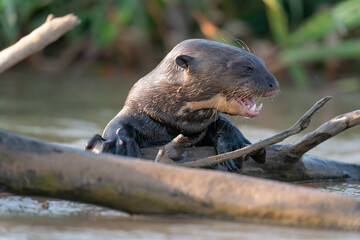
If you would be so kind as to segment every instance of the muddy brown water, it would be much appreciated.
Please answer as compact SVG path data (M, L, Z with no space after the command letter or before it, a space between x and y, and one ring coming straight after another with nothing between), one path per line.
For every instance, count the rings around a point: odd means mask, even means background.
M200 239L360 239L360 233L315 229L287 227L241 222L193 218L182 216L167 217L163 216L132 216L122 212L86 204L46 198L18 196L0 192L0 240L13 239ZM72 74L58 76L50 74L36 74L22 70L8 72L0 76L0 127L6 129L33 137L76 147L83 148L87 139L95 133L100 133L108 121L119 111L132 84L131 81L122 81L118 79L104 79L91 76L79 76ZM315 129L320 124L339 114L355 110L360 108L360 93L342 93L330 87L325 87L319 90L302 92L291 88L282 87L282 91L276 98L264 100L264 107L259 117L248 120L241 117L230 117L252 142L272 135L289 127L317 100L326 95L333 95L334 99L321 110L313 120L310 127L305 133ZM360 163L360 127L355 127L322 144L310 152L310 154L347 162ZM324 182L320 183L307 183L302 185L325 191L348 195L360 201L360 183L352 182ZM300 139L300 135L286 140L290 142Z

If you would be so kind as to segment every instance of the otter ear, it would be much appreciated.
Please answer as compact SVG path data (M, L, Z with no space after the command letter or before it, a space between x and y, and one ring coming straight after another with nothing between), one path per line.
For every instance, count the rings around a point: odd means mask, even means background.
M190 65L194 58L190 56L186 55L180 55L178 56L177 56L175 61L177 65L181 67L181 68L188 69Z

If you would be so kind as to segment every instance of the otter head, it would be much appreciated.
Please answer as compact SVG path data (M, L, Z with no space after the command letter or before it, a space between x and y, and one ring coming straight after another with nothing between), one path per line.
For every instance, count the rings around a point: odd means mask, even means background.
M203 109L215 109L221 112L233 115L240 115L248 117L254 117L258 115L263 104L256 105L255 98L268 97L272 96L278 92L279 88L279 84L275 78L267 69L262 59L245 50L236 47L207 40L197 39L182 41L172 50L164 60L167 65L171 66L172 72L176 72L175 83L179 86L179 94L184 93L181 100L184 104L178 113Z

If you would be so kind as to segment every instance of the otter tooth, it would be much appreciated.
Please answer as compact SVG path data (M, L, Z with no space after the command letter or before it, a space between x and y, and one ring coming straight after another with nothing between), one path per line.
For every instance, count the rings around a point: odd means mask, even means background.
M260 111L262 109L263 103L262 103L255 109L258 111Z
M256 110L256 102L249 110L253 112Z

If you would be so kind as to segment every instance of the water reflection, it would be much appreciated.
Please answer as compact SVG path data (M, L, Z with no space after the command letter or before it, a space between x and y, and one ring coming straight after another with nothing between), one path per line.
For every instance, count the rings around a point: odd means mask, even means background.
M0 198L0 234L0 240L35 239L107 239L152 239L156 240L169 239L258 239L264 238L269 239L359 239L360 233L312 229L307 229L238 222L193 218L181 216L171 217L131 216L120 212L87 204L83 204L66 201L49 200L48 210L41 207L45 199L14 196L8 195Z
M360 202L360 182L316 182L312 183L304 183L300 185L319 189L323 191L338 193L346 195L354 198L359 200Z

